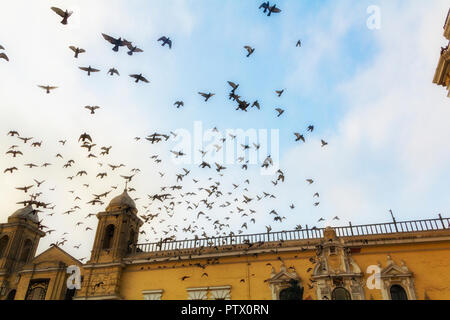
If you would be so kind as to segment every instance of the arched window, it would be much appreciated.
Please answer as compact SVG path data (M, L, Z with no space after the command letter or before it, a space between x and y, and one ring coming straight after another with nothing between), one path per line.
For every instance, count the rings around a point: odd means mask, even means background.
M110 249L112 246L112 242L114 235L115 228L114 225L108 225L105 232L103 244L103 249Z
M341 287L338 287L334 289L332 293L332 300L351 300L351 296L350 294L345 288Z
M6 298L6 300L13 300L15 299L16 291L14 288L13 290L11 290L8 294Z
M23 262L27 262L29 258L32 248L32 241L29 239L27 239L24 244L20 258L20 261Z
M8 244L9 238L6 234L5 237L4 235L0 240L0 258L1 258L6 255L6 249Z
M392 285L390 289L391 300L408 300L406 292L402 286L398 285Z

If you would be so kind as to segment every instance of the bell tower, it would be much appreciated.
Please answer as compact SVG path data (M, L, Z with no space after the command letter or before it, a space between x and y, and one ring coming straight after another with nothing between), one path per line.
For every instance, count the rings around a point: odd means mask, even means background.
M39 227L39 222L37 212L31 205L29 205L16 211L8 218L8 222L0 225L0 287L7 291L13 288L15 283L13 277L14 273L18 271L34 257L41 237L45 236L45 232L41 231ZM6 293L0 291L0 299Z
M82 284L82 288L77 292L75 299L121 299L120 292L120 281L122 270L125 266L122 260L128 255L133 253L133 248L137 243L140 228L144 222L137 216L137 209L135 203L128 194L126 188L123 193L111 200L105 211L97 214L98 224L96 234L90 259L84 267L88 272Z
M114 262L121 261L121 259L132 252L132 248L137 242L140 228L143 223L138 217L135 203L128 194L125 189L122 194L111 200L105 211L97 214L98 224L90 261L87 263L93 263Z

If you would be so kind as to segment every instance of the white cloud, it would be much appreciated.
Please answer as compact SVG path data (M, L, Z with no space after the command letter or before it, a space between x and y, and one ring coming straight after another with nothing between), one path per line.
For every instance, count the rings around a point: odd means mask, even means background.
M384 2L380 5L383 18L381 31L373 31L378 53L365 70L361 70L338 88L349 106L340 120L337 130L326 135L330 143L328 150L310 147L305 151L298 148L289 152L285 159L302 159L296 166L309 168L314 167L319 181L323 182L325 189L324 193L328 215L337 214L349 220L356 218L359 223L389 219L387 212L392 207L403 219L436 216L439 211L448 209L449 202L441 193L446 184L444 180L449 177L450 149L446 147L450 132L447 119L450 115L449 103L444 91L431 82L437 64L442 36L442 23L449 6L444 0L431 3L418 3L403 5L391 2ZM300 172L295 175L301 180L305 176ZM443 19L435 19L440 14Z

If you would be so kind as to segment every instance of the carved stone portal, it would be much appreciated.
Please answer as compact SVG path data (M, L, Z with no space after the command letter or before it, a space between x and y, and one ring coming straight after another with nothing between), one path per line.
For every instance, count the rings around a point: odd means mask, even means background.
M321 243L317 246L317 250L316 265L313 272L312 279L315 285L318 300L340 300L344 299L361 300L365 299L363 287L363 273L351 256L350 248L346 247L343 239L338 238L333 228L327 228L324 232L324 238Z

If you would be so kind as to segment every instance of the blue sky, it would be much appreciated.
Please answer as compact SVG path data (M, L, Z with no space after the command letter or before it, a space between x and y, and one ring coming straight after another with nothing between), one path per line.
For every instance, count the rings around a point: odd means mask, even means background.
M64 156L77 158L77 166L97 174L96 161L88 162L75 141L82 132L92 133L99 145L113 145L113 154L104 163L127 163L127 168L120 174L127 174L130 168L140 167L143 172L135 180L136 196L145 199L147 194L157 193L161 185L174 184L173 177L182 168L171 161L169 151L177 144L152 145L133 141L133 137L182 129L192 130L195 121L202 121L203 128L236 129L280 129L281 168L286 174L286 182L274 188L270 182L274 177L261 176L257 165L244 172L236 165L230 165L223 179L224 189L245 176L253 180L248 194L255 196L264 190L277 194L277 200L256 204L252 208L258 211L258 220L245 233L263 232L269 223L277 230L293 229L297 224L318 226L383 222L390 219L388 210L393 209L399 220L435 217L438 213L447 214L449 206L450 150L447 146L450 130L445 119L450 115L445 91L431 83L439 55L439 48L446 43L441 33L448 6L444 1L423 2L419 1L276 1L282 12L268 17L258 10L260 1L175 0L171 1L55 1L30 3L24 0L7 3L0 14L0 19L9 27L0 29L0 41L12 61L0 63L3 81L0 91L3 100L1 126L5 132L0 139L2 150L17 142L5 134L12 129L44 141L45 150L25 149L29 153L19 163L54 161L54 155L61 149L57 142L63 136L69 140ZM59 213L68 210L74 203L66 191L76 189L85 201L94 193L104 192L111 185L123 185L121 177L112 177L106 182L87 177L71 186L59 164L47 172L23 169L0 180L0 190L9 200L1 214L2 222L19 207L14 203L23 200L23 194L13 188L38 178L60 187L55 195L45 191L46 201L56 203ZM82 253L88 254L93 237L73 228L74 223L89 213L104 209L84 206L76 216L56 216L44 220L50 227L72 232L73 244L84 243ZM263 110L235 111L235 104L228 100L228 81L240 83L239 92L249 102L259 99ZM123 48L115 54L100 33L125 37L145 51L130 57ZM369 30L366 25L369 5L378 5L381 11L381 30ZM68 26L61 25L49 6L68 8L74 11ZM186 208L179 208L174 219L152 226L160 232L168 224L182 226ZM315 132L306 136L307 144L295 142L294 132L305 133L309 124L315 125ZM270 207L288 218L284 224L274 223L268 213ZM136 84L127 76L132 73L143 73L152 83ZM156 40L165 34L175 42L172 50L160 46ZM200 170L197 165L191 165L192 174L204 180L215 173ZM60 87L49 96L37 88L38 84L54 84ZM75 60L68 45L81 46L88 51ZM158 152L165 160L164 165L155 167L148 157ZM89 77L77 67L90 65L102 70ZM82 108L86 105L98 105L102 107L93 118ZM18 164L7 155L0 158L1 168ZM217 93L208 103L203 102L197 91ZM112 65L120 71L121 77L110 77L105 73ZM237 231L244 220L237 217L233 220L231 230ZM312 194L321 192L320 206L315 208ZM257 49L250 58L246 58L245 44ZM46 236L41 249L61 235ZM280 118L276 117L275 107L281 107L287 111ZM182 99L186 105L178 110L172 104ZM90 182L92 190L84 190L80 181ZM163 170L172 177L161 179L157 172ZM304 181L313 177L317 182L311 187ZM330 142L328 147L320 148L320 139ZM274 90L286 89L279 99ZM139 199L138 205L142 213L145 201ZM297 208L291 212L288 206L294 202ZM217 210L212 216L223 216L223 211ZM96 227L95 218L85 223ZM316 223L321 216L327 220L323 224ZM336 215L341 217L340 221L330 221ZM303 47L294 47L299 38ZM21 13L24 19L15 19Z

